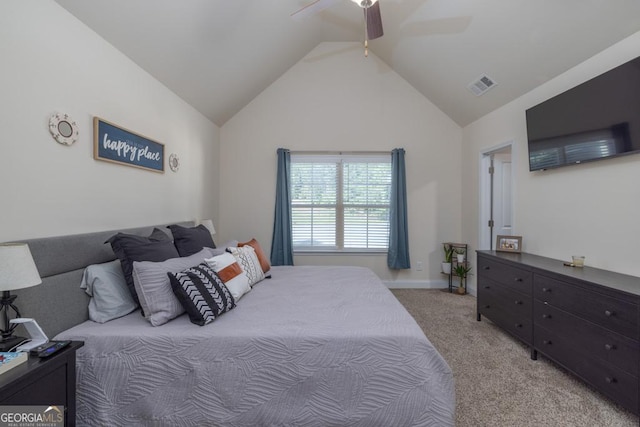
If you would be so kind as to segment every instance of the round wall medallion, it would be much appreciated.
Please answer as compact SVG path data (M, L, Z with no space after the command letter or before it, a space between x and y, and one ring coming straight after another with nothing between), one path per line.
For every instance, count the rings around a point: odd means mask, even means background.
M69 115L57 113L51 116L49 122L49 129L53 137L59 144L70 145L77 141L79 132L78 127L75 121L73 121Z
M174 172L177 172L180 166L180 161L177 155L175 154L171 154L169 157L169 165L170 169Z

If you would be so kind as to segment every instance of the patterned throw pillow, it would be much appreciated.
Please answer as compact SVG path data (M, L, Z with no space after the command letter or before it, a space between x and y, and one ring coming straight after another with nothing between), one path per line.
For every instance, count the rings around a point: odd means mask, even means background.
M236 302L246 293L251 290L248 277L237 262L234 256L230 253L224 253L224 254L205 259L205 261L216 273L226 286L233 296Z
M254 238L247 242L237 244L238 247L249 246L253 247L260 262L261 266L266 278L271 278L271 274L270 272L271 266L267 257L261 247L258 241Z
M242 247L228 247L228 251L233 255L237 262L248 277L249 285L252 286L265 278L265 276L254 248L250 246L246 246Z
M235 300L225 285L211 268L205 262L200 265L190 268L178 273L168 273L170 279L172 290L187 312L192 323L202 326L211 322L224 313L232 309L236 306Z

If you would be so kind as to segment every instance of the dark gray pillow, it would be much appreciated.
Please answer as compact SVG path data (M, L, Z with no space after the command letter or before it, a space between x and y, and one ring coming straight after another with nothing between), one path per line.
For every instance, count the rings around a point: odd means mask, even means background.
M168 227L171 231L174 240L174 244L181 257L189 256L199 252L205 247L212 248L216 248L209 230L203 225L199 225L195 227L184 227L177 225L169 225Z
M179 254L168 235L158 228L155 228L149 237L140 236L122 233L118 233L110 238L104 243L110 243L114 253L121 263L122 268L128 288L136 304L139 305L139 299L135 290L134 282L132 276L134 261L147 261L160 262L172 258L178 258Z

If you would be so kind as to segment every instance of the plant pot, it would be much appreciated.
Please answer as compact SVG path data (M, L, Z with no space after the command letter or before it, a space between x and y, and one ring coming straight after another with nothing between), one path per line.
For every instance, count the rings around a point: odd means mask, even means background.
M450 275L451 273L451 263L446 262L442 262L441 266L442 270L443 273L446 274Z
M464 287L463 286L459 286L457 289L457 293L462 295L466 294L466 291Z
M460 263L464 263L465 257L465 255L463 254L458 254L456 255L457 259L457 262Z

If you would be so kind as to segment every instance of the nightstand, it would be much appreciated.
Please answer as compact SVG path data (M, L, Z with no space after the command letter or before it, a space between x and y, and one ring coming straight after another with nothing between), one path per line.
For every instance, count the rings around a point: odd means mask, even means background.
M15 367L4 373L0 374L0 405L59 405L65 407L65 426L75 426L76 402L76 372L75 367L76 351L85 344L81 341L73 341L69 346L48 358L42 359L30 356L27 362Z

